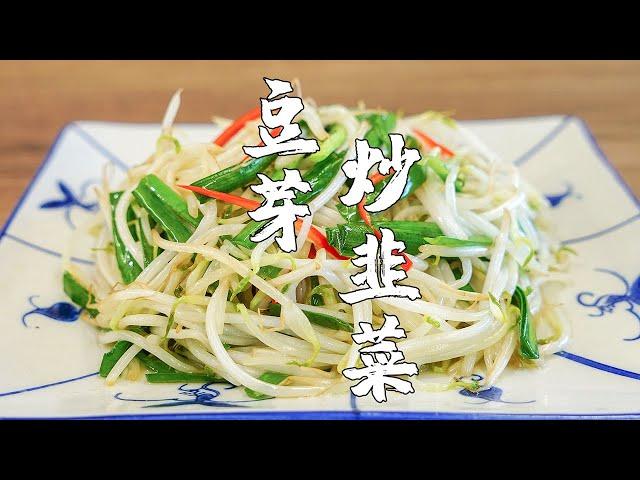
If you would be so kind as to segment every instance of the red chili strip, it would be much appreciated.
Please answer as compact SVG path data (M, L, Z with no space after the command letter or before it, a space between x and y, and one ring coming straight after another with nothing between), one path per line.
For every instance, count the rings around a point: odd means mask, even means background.
M446 147L440 144L433 139L425 133L417 129L413 129L413 131L423 142L428 148L432 148L439 147L442 153L445 158L449 158L455 156L454 152L453 152Z
M261 116L261 108L258 106L234 120L214 141L213 143L221 147L225 145L250 121L257 119Z
M178 185L178 187L195 192L208 197L249 210L256 210L261 204L260 202L235 195L212 190L201 187L189 185ZM346 260L350 258L341 255L329 242L325 235L312 225L308 234L308 238L313 244L316 250L323 248L331 255L337 259ZM302 219L297 219L295 223L295 228L299 231L302 225Z

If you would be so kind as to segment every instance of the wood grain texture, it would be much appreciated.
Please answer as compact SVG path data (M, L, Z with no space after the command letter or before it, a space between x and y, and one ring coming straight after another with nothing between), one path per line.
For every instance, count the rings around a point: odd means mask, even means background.
M233 117L251 108L264 92L263 76L302 80L303 95L312 97L320 104L338 102L353 106L361 99L368 105L414 113L428 109L453 110L458 119L492 118L552 114L573 114L585 119L605 152L638 196L640 188L640 62L595 61L223 61L0 61L0 221L4 222L41 161L59 129L67 122L75 120L98 120L159 122L172 91L179 87L185 88L179 122L206 122L214 115Z

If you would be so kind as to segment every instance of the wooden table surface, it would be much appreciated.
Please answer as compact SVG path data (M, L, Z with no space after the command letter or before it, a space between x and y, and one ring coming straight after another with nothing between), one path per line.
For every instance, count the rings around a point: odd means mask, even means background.
M304 96L311 96L320 104L338 102L353 106L361 99L369 105L415 113L429 109L454 111L458 119L491 118L551 114L571 114L581 116L593 130L604 151L636 193L640 192L640 62L593 61L206 61L0 61L0 218L3 223L41 161L59 129L67 122L75 120L99 120L159 122L171 93L181 86L184 90L179 122L206 122L214 115L233 117L251 108L265 92L262 76L301 80Z

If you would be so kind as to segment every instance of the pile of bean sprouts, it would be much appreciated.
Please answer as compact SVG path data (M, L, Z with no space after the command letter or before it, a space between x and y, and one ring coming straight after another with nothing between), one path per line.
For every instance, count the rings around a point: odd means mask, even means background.
M225 215L226 204L213 200L201 204L192 192L177 188L244 161L243 146L259 145L258 120L250 122L223 148L211 143L185 143L173 125L180 102L179 91L170 103L161 128L156 149L146 161L130 169L121 185L112 185L107 171L98 192L100 211L91 231L95 234L96 267L85 280L95 298L96 318L82 317L99 328L99 342L107 346L124 339L132 344L106 377L109 385L121 379L143 379L144 368L135 355L145 350L180 372L212 371L229 382L272 397L301 397L346 392L353 383L340 375L343 369L360 365L359 346L352 341L350 333L311 324L300 308L310 289L309 277L315 276L334 293L355 290L349 277L358 271L349 261L334 259L321 248L314 258L307 258L312 244L305 238L311 224L321 231L345 222L335 207L346 190L346 178L341 170L324 191L309 203L312 215L304 218L304 227L298 233L298 250L289 255L280 251L272 238L257 244L253 250L241 248L229 241L250 219L242 208ZM386 212L391 220L435 221L445 235L465 240L474 234L492 237L492 246L462 247L422 245L403 284L419 287L422 298L414 301L392 297L363 301L352 306L339 301L318 306L305 304L305 309L323 313L353 324L355 334L363 321L380 328L384 313L396 315L408 336L396 342L406 359L420 366L420 374L411 380L417 390L445 390L478 372L484 378L475 388L489 388L506 368L537 367L551 354L563 348L569 337L569 326L561 310L559 296L568 263L566 252L549 237L548 201L522 179L517 169L499 158L470 131L441 114L432 112L398 119L394 132L408 135L416 127L457 153L448 163L450 170L445 181L428 171L426 183ZM185 244L163 239L143 209L136 208L147 241L163 250L130 285L123 284L112 249L112 214L108 196L111 191L124 190L115 210L115 227L127 248L143 266L142 246L130 233L126 216L140 178L153 172L186 200L191 216L201 212L203 219ZM327 125L341 124L348 135L340 150L347 150L345 158L355 158L354 143L368 131L367 121L359 121L355 115L371 110L336 105L318 106L308 97L300 117L320 142L327 137ZM540 349L540 360L528 361L518 357L518 311L508 302L517 285L526 290ZM281 316L270 316L251 302L258 296L281 304ZM275 386L258 378L269 370L289 375L285 382ZM255 274L261 266L272 265L284 269L275 279L264 279ZM227 300L246 278L252 287ZM258 198L247 186L232 193L250 198ZM296 158L281 155L275 166L287 165ZM457 193L453 182L464 175L465 188ZM127 328L132 326L149 327L146 337ZM170 316L174 319L167 336L171 346L163 340ZM463 273L457 280L452 270L454 263ZM470 282L474 291L459 289ZM215 119L222 128L230 121Z

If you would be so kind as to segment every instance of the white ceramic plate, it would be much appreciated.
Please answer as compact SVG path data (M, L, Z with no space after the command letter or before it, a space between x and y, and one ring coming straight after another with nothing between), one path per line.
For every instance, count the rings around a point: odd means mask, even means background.
M566 350L553 356L542 369L507 371L499 380L497 386L476 396L458 390L441 393L390 394L388 403L380 405L369 397L356 399L346 394L304 399L249 401L241 389L222 385L158 385L122 381L110 388L96 375L103 351L91 326L77 320L78 311L67 299L61 288L61 258L74 227L87 219L95 207L88 186L100 178L102 166L111 163L119 173L144 160L154 147L159 125L91 122L75 122L63 128L41 166L0 234L1 293L0 418L300 418L394 418L445 419L536 418L640 418L640 261L638 242L640 235L640 204L602 153L583 121L574 117L545 117L465 122L498 153L519 165L527 178L551 199L559 238L579 252L572 271L573 283L566 291L564 302L572 323L573 337ZM207 141L217 133L212 125L180 125L180 129L195 141ZM78 267L91 268L90 243L79 240L70 250Z

